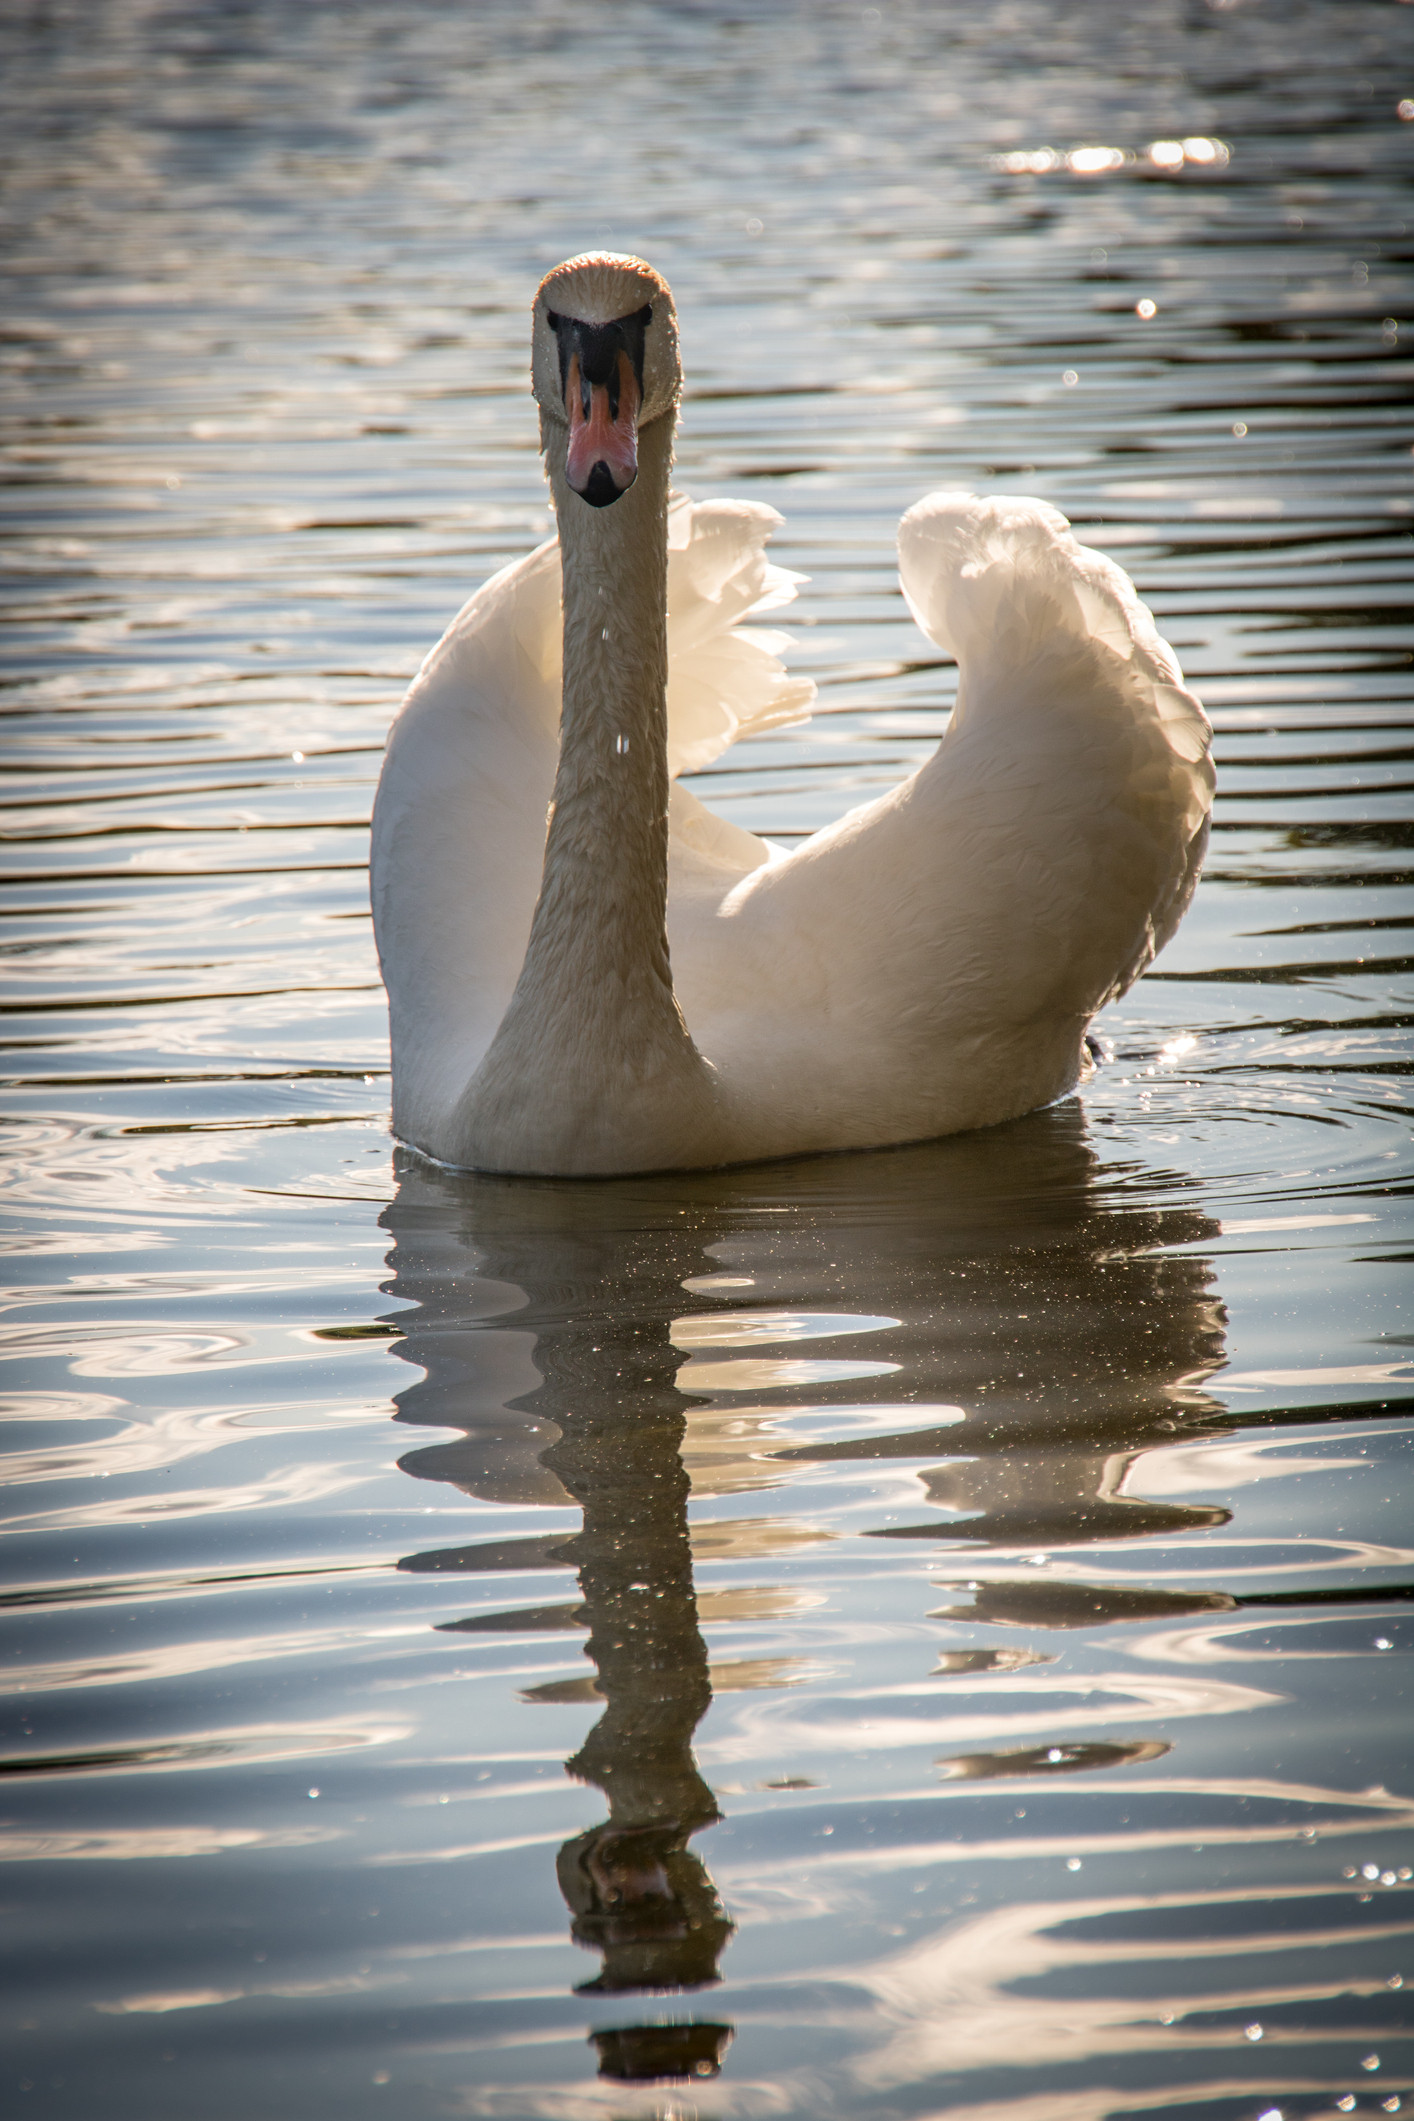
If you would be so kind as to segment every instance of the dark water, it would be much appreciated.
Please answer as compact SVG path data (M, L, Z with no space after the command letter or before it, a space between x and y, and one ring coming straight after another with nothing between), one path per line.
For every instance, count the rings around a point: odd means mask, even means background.
M1247 2121L1407 2109L1414 2080L1411 1422L1410 999L1414 498L1410 377L1414 9L1395 0L833 5L17 4L0 19L4 306L8 1231L3 2065L6 2111L122 2121L446 2115L596 2121L835 2115L870 2121ZM366 911L366 821L385 723L410 672L470 588L547 527L526 378L526 307L545 267L597 242L643 251L674 283L690 380L679 480L781 508L775 557L807 574L792 661L821 684L814 724L755 743L696 784L728 815L780 838L811 829L907 771L942 729L954 678L908 621L892 572L897 513L939 485L1044 494L1134 573L1217 723L1221 783L1208 873L1178 942L1101 1026L1114 1054L1083 1098L993 1133L891 1153L596 1186L457 1179L390 1150L384 1015Z

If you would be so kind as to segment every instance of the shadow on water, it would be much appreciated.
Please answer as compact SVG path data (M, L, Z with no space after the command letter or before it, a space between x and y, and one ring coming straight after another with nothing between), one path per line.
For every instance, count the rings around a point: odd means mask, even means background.
M880 1154L593 1186L448 1174L403 1156L388 1227L397 1355L424 1374L396 1395L396 1420L463 1432L400 1460L406 1473L506 1503L574 1504L582 1529L410 1555L403 1571L445 1574L574 1568L579 1602L477 1614L446 1625L463 1633L583 1629L595 1674L526 1690L526 1701L605 1701L604 1713L566 1770L605 1793L608 1819L563 1846L556 1866L576 1942L603 1956L586 1994L693 1991L712 1985L733 1927L689 1838L721 1816L691 1750L713 1689L694 1585L688 1499L768 1488L799 1461L909 1460L931 1514L917 1521L859 1525L865 1538L938 1542L969 1555L1156 1535L1225 1523L1222 1508L1145 1500L1126 1493L1125 1477L1139 1452L1227 1422L1201 1380L1222 1361L1222 1325L1206 1262L1171 1251L1217 1232L1175 1184L1172 1206L1140 1205L1113 1176L1101 1187L1081 1112L1070 1106L971 1138ZM942 1613L1046 1630L1232 1607L1225 1594L1031 1580L954 1586ZM703 2019L596 2032L601 2075L630 2081L715 2076L732 2028ZM1038 1747L957 1757L941 1765L945 1781L1089 1771L1159 1757L1169 1747L1154 1741ZM1041 1651L944 1652L938 1674L1053 1661ZM792 1359L828 1295L832 1377ZM745 1343L777 1352L715 1369L686 1351ZM846 1433L781 1440L806 1382L814 1427ZM770 1552L772 1519L747 1519L744 1552ZM850 1362L855 1347L877 1356L883 1324L891 1360ZM734 1528L712 1519L698 1531L719 1544Z

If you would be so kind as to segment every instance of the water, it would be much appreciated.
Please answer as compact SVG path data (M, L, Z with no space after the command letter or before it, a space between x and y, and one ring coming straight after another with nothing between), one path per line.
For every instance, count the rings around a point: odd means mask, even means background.
M4 2061L7 2108L72 2121L268 2116L1083 2121L1158 2112L1216 2121L1399 2110L1411 2095L1410 1422L1409 794L1414 532L1408 354L1414 9L1377 0L833 5L271 7L109 0L8 9L4 22L7 843L8 1422ZM809 831L909 769L942 729L954 678L910 624L893 581L896 515L939 485L1044 494L1134 573L1217 723L1221 785L1207 876L1177 943L1101 1026L1113 1055L1082 1099L989 1134L895 1152L598 1186L454 1179L390 1147L385 1022L365 904L366 821L385 723L407 677L469 589L547 528L526 379L526 308L545 267L595 242L643 251L675 286L689 376L679 481L779 507L775 558L807 574L792 664L819 680L821 713L698 778L715 807L778 838Z

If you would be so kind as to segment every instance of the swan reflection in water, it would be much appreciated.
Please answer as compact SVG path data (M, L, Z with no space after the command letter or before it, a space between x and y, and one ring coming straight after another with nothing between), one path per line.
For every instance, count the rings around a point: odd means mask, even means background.
M406 1470L508 1500L572 1501L583 1514L579 1533L409 1557L403 1568L435 1572L563 1565L578 1571L578 1606L475 1616L450 1627L471 1634L529 1625L584 1626L596 1676L527 1689L525 1699L559 1703L602 1698L606 1707L566 1771L604 1791L609 1818L561 1848L556 1867L575 1942L602 1955L601 1971L578 1992L597 1996L698 1991L719 1981L718 1960L733 1926L689 1837L721 1816L691 1752L694 1733L712 1698L707 1651L698 1623L688 1522L690 1480L681 1455L690 1400L674 1383L682 1359L669 1337L684 1272L703 1265L700 1233L629 1222L624 1201L577 1189L434 1176L409 1158L386 1222L395 1234L390 1293L418 1301L418 1312L398 1314L401 1354L429 1373L398 1398L398 1419L465 1428L466 1443L411 1454ZM633 2082L715 2076L733 2029L708 2018L684 2023L620 2025L593 2034L603 2076ZM486 1310L517 1309L515 1328L466 1327L469 1283ZM540 1380L507 1403L496 1394L528 1355Z
M602 1970L580 1990L592 1994L696 1990L718 1981L717 1961L732 1928L690 1836L720 1816L692 1755L692 1736L711 1699L707 1652L698 1624L687 1519L689 1481L681 1459L685 1399L672 1382L678 1360L665 1334L637 1321L617 1337L602 1316L567 1338L551 1335L544 1356L546 1382L562 1433L543 1460L584 1514L582 1530L571 1540L591 1658L606 1708L566 1770L606 1794L609 1819L563 1846L556 1867L577 1943L603 1954ZM634 2080L716 2074L731 2028L701 2021L614 2029L595 2035L603 2075ZM541 1690L541 1698L576 1697L576 1682Z
M603 1714L566 1769L605 1793L608 1818L561 1848L556 1869L576 1942L602 1955L586 1995L699 1991L713 1984L733 1925L690 1838L721 1816L691 1747L714 1690L693 1578L693 1553L763 1559L832 1532L775 1517L710 1518L689 1532L688 1497L736 1495L785 1483L803 1463L907 1459L920 1484L918 1519L866 1527L866 1537L941 1545L975 1567L988 1553L1163 1534L1225 1521L1222 1509L1136 1497L1125 1485L1139 1455L1224 1419L1200 1382L1222 1359L1221 1323L1206 1262L1171 1250L1217 1234L1217 1225L1181 1198L1168 1210L1131 1207L1121 1186L1099 1184L1082 1112L1072 1105L981 1134L899 1151L594 1185L453 1175L401 1156L397 1196L383 1218L394 1239L388 1293L416 1307L391 1313L398 1355L425 1374L396 1397L398 1421L463 1432L403 1457L403 1470L486 1499L578 1507L583 1529L408 1556L400 1566L419 1574L574 1569L578 1602L473 1615L449 1626L463 1633L583 1628L595 1674L526 1690L526 1700L604 1702ZM937 1676L1051 1660L1024 1648L1025 1629L1107 1624L1232 1604L1221 1594L992 1577L953 1589L938 1616L1016 1628L1017 1650L945 1650ZM799 1350L778 1308L759 1327L782 1340L744 1370L751 1394L683 1390L712 1372L683 1349L737 1344L763 1306L795 1305L810 1318L827 1298L838 1309L831 1350L854 1375L812 1387L808 1441L790 1438L800 1392L775 1365ZM631 2025L593 2034L604 2076L633 2081L715 2075L732 2028L704 2018L689 2023ZM1168 1745L1065 1742L942 1762L945 1781L1086 1771L1157 1757ZM792 1592L708 1594L711 1621L791 1610ZM747 1685L790 1678L789 1660L755 1662Z

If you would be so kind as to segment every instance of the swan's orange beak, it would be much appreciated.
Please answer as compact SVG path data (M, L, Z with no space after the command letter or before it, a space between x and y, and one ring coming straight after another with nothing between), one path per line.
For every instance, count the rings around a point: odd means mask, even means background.
M643 402L645 335L654 315L650 304L632 314L606 323L591 323L546 310L546 319L557 341L563 401L570 428L566 470L569 486L596 509L612 504L634 483L637 473L637 428Z
M583 370L577 352L570 360L565 381L565 401L571 429L565 474L572 489L597 508L609 505L633 484L637 474L637 424L642 394L628 354L621 350L608 380L591 382Z

